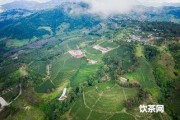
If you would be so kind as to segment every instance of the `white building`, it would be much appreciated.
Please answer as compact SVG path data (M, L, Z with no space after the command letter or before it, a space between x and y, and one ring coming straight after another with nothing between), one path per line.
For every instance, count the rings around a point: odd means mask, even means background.
M94 60L88 59L86 60L88 60L88 64L97 64L98 62Z
M0 98L0 105L1 103L0 111L2 111L4 107L9 105L1 96Z
M63 91L62 95L60 96L58 100L62 101L63 100L68 97L66 96L67 88L64 88Z
M120 82L125 83L128 81L126 78L120 77Z

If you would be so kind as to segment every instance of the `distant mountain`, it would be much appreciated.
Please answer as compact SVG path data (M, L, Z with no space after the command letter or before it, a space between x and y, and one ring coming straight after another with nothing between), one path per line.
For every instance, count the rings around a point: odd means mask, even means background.
M63 3L67 1L64 0L52 0L44 3L40 3L30 8L29 10L44 10L51 9L62 4Z
M169 6L159 7L153 7L149 6L151 7L143 6L137 6L133 11L126 15L128 17L131 19L141 21L157 21L172 22L180 24L180 7Z
M162 3L162 6L169 6L180 7L180 3Z
M4 38L29 39L35 37L40 37L46 34L50 34L48 30L44 29L38 29L45 26L51 28L53 34L56 34L56 30L57 32L59 26L63 24L68 24L68 28L65 30L70 31L75 29L84 28L91 29L95 26L99 24L102 20L98 15L90 13L88 11L89 6L85 3L71 3L73 2L67 3L67 2L62 4L62 1L56 0L54 0L49 2L40 4L37 5L36 9L44 9L46 10L36 11L35 10L32 14L30 11L21 9L14 10L10 10L0 14L0 38ZM180 18L179 20L180 13L180 7L162 7L158 8L158 7L137 6L131 13L125 14L120 14L116 16L118 20L125 20L146 21L161 21L179 23L180 25ZM44 8L53 8L54 9L46 9ZM55 6L59 5L58 7L54 8ZM44 7L39 7L42 5ZM31 7L30 9L31 9L35 7ZM23 33L21 34L18 33Z
M1 5L0 8L0 13L4 11L3 7Z
M91 28L98 24L99 24L100 20L99 17L94 16L90 14L85 13L77 14L73 16L71 13L74 13L70 10L72 9L71 6L80 9L85 7L80 4L77 4L69 3L69 6L63 5L50 10L39 11L27 17L22 18L17 20L11 21L6 21L0 22L0 38L8 37L9 38L25 39L29 39L35 37L41 37L41 36L46 34L50 34L49 31L48 31L44 29L37 29L44 26L46 26L50 27L54 34L56 31L61 24L66 23L67 23L69 27L66 29L70 31L75 29L84 28L90 29ZM23 34L18 34L21 33Z
M48 2L42 3L37 2L33 1L19 0L21 1L16 1L9 3L5 4L1 6L2 8L3 9L7 11L8 10L16 9L20 9L35 10L43 10L53 8L63 3L64 2L66 1L64 0L52 0Z
M36 7L40 9L52 8L56 6L60 5L64 2L66 1L64 0L51 0L51 1L44 3L43 3L40 5Z
M34 7L36 6L40 4L40 3L33 1L29 1L19 0L21 1L16 1L2 5L3 9L7 10L18 9L27 9L28 10L36 8Z
M11 10L5 11L1 13L0 14L0 21L11 20L11 19L14 20L21 18L26 17L32 14L33 12L28 10L22 9L15 9Z
M167 6L180 7L180 3L164 2L160 3L162 2L157 3L159 2L151 2L145 1L147 2L139 3L139 5L147 6L145 7L151 7L149 6L154 7L162 7Z

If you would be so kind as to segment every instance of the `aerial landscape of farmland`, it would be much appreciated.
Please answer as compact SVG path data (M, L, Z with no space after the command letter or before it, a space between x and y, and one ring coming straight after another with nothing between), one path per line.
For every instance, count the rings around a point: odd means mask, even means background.
M132 0L131 2L123 0L96 0L92 1L86 0L53 0L38 2L35 0L22 0L4 3L0 1L0 120L179 120L180 118L180 1L167 3L162 0L160 6L155 2L144 4L143 0ZM151 3L156 3L156 6Z

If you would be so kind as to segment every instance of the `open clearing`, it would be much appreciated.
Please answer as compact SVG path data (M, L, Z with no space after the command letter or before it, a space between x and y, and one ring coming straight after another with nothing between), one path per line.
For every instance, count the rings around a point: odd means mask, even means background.
M68 50L69 54L70 54L74 57L76 58L80 58L84 57L85 53L83 51L79 50L70 50L69 52Z
M105 48L98 45L95 45L93 48L102 52L102 53L106 53L112 50L113 49L109 47L105 47Z
M139 57L144 57L143 51L143 47L141 45L137 45L139 46L136 46L136 56Z

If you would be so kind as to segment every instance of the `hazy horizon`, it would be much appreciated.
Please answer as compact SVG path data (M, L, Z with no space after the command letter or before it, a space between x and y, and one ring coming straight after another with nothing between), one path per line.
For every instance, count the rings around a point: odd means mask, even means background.
M149 4L154 5L152 4L156 5L154 4L165 3L180 3L180 1L178 0L136 0L136 1L139 1L137 2L144 4L142 3ZM16 1L34 1L42 3L45 2L52 1L50 0L9 0L3 1L5 0L0 0L0 5L1 5L9 3ZM74 2L79 1L87 1L87 2L91 1L96 2L94 1L99 2L100 1L101 3L102 0L70 0L72 1ZM122 2L124 0L118 0L118 2ZM134 2L135 0L130 0L130 1ZM107 0L106 1L104 0L103 0L104 2L109 1ZM65 1L69 1L69 0L65 0ZM114 0L111 1L114 2Z

